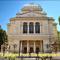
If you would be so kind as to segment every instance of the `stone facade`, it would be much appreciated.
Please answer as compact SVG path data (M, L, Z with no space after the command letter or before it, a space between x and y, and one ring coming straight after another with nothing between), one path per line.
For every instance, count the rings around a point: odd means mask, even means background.
M52 43L57 39L54 37L57 37L56 23L54 23L54 21L53 17L47 17L47 15L44 11L43 13L43 8L42 10L41 6L33 4L29 4L25 6L21 9L21 12L19 12L15 15L17 16L10 19L10 23L8 23L7 27L8 25L8 44L10 47L10 51L14 51L14 45L15 47L15 51L18 52L19 50L19 46L20 48L20 52L25 52L23 51L27 52L25 51L30 52L32 52L30 51L36 52L36 50L39 50L39 52L43 52L44 51L45 52L51 48L47 47L48 44ZM35 33L35 23L38 22L40 23L40 33ZM29 23L32 22L33 22L34 26L34 33L29 33ZM26 29L28 29L27 33L23 33L23 23L26 22L27 22L28 28ZM20 47L19 45L20 43Z

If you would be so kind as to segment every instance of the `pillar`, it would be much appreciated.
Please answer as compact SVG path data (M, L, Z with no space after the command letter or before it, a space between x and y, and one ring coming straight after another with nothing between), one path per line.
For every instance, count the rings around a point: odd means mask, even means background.
M21 42L21 50L20 50L22 54L22 40Z
M27 23L28 25L28 33L26 34L29 34L29 23Z
M27 41L27 53L29 53L29 41Z
M35 52L36 49L35 40L34 43L34 54L36 51Z
M40 41L42 42L41 46L42 44L42 54L44 52L43 41L44 40Z
M20 40L19 43L19 57L20 55L20 49L21 45L20 44Z
M42 50L42 45L41 41L38 42L40 42L39 46L40 44L39 48L39 52L43 51Z
M35 33L35 22L34 24L34 35Z

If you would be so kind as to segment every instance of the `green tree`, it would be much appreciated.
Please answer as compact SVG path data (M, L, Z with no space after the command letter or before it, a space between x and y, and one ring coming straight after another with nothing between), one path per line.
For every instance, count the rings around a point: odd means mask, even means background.
M60 32L58 30L57 32L58 38L58 42L59 50L60 52Z
M59 15L58 22L59 20L59 26L60 24L60 17Z
M1 28L1 25L0 28L0 52L1 50L1 45L3 44L7 45L6 44L8 41L6 31Z

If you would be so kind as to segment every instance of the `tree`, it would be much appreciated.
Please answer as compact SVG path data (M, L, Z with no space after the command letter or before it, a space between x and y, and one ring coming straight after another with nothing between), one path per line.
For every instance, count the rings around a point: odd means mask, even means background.
M57 35L58 33L58 38L59 50L60 52L60 32L58 30Z
M0 28L0 52L1 50L1 45L5 44L5 46L8 41L6 31L1 28L1 25Z
M58 22L59 20L59 26L60 24L60 17L59 15Z

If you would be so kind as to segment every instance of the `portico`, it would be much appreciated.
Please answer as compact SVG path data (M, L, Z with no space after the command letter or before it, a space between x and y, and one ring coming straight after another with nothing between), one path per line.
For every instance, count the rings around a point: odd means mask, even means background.
M29 40L24 40L22 41L21 39L20 44L20 48L21 46L20 51L20 52L25 53L30 53L28 52L33 53L33 52L36 53L36 51L41 52L43 52L43 40L31 40L33 41Z

